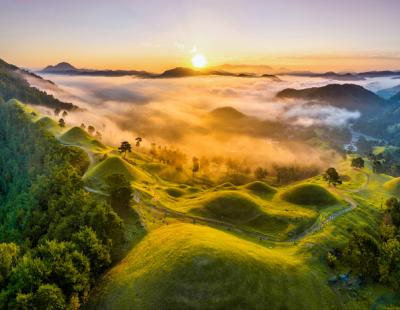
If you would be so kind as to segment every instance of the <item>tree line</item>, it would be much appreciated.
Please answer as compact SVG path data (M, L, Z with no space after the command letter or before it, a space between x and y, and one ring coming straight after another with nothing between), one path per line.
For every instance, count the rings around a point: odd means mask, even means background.
M31 121L30 117L20 106L9 104L0 104L0 309L77 309L87 301L90 290L98 276L111 264L112 250L115 245L122 237L123 223L117 214L107 202L97 200L83 188L82 176L89 164L88 156L80 149L61 145L55 138L39 125Z

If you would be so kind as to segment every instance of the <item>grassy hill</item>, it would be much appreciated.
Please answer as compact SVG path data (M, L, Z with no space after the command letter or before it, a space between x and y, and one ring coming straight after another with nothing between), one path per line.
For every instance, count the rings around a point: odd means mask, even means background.
M134 181L138 182L143 181L150 181L150 177L143 171L125 161L121 157L115 156L110 156L89 170L84 179L87 183L103 186L105 181L107 177L113 174L121 174L125 176L128 181Z
M313 184L301 184L293 187L288 190L281 195L282 199L294 204L303 205L315 205L321 207L337 204L338 202L337 198L331 193L327 190L321 186Z
M81 128L77 127L73 127L63 134L60 138L60 139L63 143L85 147L93 151L102 151L106 149L106 148L102 143L95 139L91 136L85 131Z
M311 269L305 265L302 255L288 248L270 249L206 226L186 224L172 224L152 231L116 266L109 271L100 282L92 297L89 309L240 309L264 309L267 304L269 309L340 309L340 305L332 290L327 286L323 274L317 269Z
M394 179L388 181L383 184L383 187L387 190L392 194L396 196L400 196L400 177L396 178L392 178Z
M256 195L265 198L272 197L277 191L276 189L263 182L259 181L254 181L243 186L243 188Z

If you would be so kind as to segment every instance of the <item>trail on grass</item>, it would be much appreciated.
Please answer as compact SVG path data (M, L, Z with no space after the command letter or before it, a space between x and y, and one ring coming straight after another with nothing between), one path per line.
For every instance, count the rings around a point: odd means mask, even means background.
M270 240L270 241L286 243L299 241L312 234L322 229L325 225L346 213L356 208L358 205L356 201L344 193L355 193L368 188L370 177L368 173L361 171L366 177L366 181L361 187L351 190L340 190L336 188L333 190L349 204L349 207L335 212L322 221L319 217L315 223L304 231L284 241L276 240L263 233L237 227L236 225L222 221L213 219L190 215L159 205L142 201L139 197L138 205L143 205L147 208L149 208L164 214L166 216L168 216L194 223L205 224L230 231L245 235L262 240ZM94 157L92 152L88 151L85 147L74 144L67 144L60 141L63 145L77 147L85 151L88 155L90 163L89 167L85 173L86 174L91 166L94 164ZM103 196L110 196L107 194L100 190L85 186L84 187L85 190L91 193Z

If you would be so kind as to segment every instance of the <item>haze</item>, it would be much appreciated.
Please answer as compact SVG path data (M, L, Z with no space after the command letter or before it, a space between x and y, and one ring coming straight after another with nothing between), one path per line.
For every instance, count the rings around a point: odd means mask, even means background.
M246 1L242 0L228 1L163 1L159 0L141 1L117 0L59 1L41 0L33 1L11 0L1 0L0 23L0 53L6 60L26 67L37 68L64 60L71 62L80 67L101 68L131 68L158 71L175 66L190 66L194 47L206 56L210 65L237 64L270 65L277 69L314 70L347 70L392 69L400 67L400 39L395 30L400 28L399 13L400 3L394 0L376 1L371 0L331 1L314 0L296 1Z

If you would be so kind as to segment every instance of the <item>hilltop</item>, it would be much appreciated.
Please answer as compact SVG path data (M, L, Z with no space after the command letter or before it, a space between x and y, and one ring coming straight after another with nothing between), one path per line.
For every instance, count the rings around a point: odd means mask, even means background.
M322 87L316 87L301 89L288 88L281 91L277 94L277 98L284 99L298 99L317 102L321 104L331 105L336 107L349 109L350 110L357 110L365 113L382 112L387 106L387 101L370 91L358 85L352 84L330 84Z
M42 79L36 75L28 71L21 69L16 66L9 64L3 60L0 59L0 96L5 101L13 99L17 99L29 104L45 106L54 109L74 110L78 108L74 104L62 101L47 93L31 86L26 79L26 75L36 79Z

